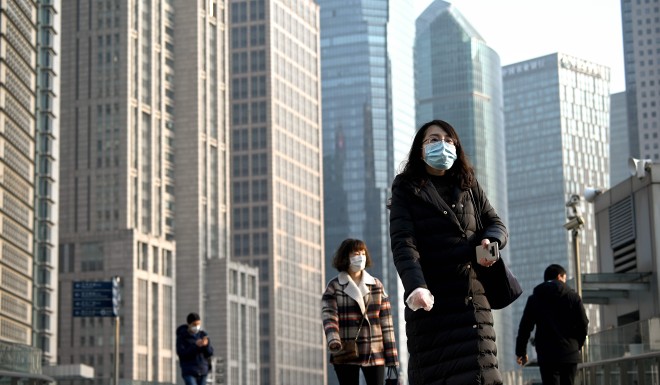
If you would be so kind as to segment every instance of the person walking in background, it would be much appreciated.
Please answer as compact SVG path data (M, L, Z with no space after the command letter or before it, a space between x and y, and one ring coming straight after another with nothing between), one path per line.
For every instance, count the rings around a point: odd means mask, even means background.
M208 359L213 355L213 348L206 332L201 329L201 321L200 316L196 313L190 313L187 317L187 324L180 325L176 331L176 349L179 360L182 376L186 385L205 385L209 369Z
M543 385L573 385L576 377L577 365L581 360L581 351L587 335L588 319L580 296L572 289L566 285L566 271L561 265L553 264L547 267L544 273L544 282L535 287L533 294L529 296L520 323L516 343L516 353L518 365L527 364L528 358L526 350L531 331L536 327L535 338L535 346Z
M385 377L385 366L392 367L398 366L398 360L390 301L381 282L364 269L372 265L372 261L365 243L357 239L346 239L340 245L333 258L333 266L340 272L328 284L321 301L323 326L332 363L340 385L358 385L360 368L364 375L367 385L383 385ZM340 360L340 353L344 353L352 341L357 341L355 356ZM350 356L350 353L341 356Z
M455 129L446 121L434 120L423 125L415 135L404 169L393 181L390 205L390 234L394 263L404 287L406 330L410 355L408 367L409 379L412 385L466 385L477 384L484 385L503 384L496 355L495 333L491 309L477 273L500 261L477 260L476 247L480 245L486 249L491 242L497 242L500 249L505 247L509 236L506 229L478 182Z

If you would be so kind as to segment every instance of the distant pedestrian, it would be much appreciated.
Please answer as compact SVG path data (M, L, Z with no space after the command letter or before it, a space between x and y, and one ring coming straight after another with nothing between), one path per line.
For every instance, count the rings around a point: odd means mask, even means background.
M516 344L516 353L518 365L524 365L528 360L526 350L531 331L536 327L535 338L535 346L543 385L574 385L577 371L577 365L581 360L581 350L585 342L588 328L588 320L581 298L576 292L566 285L566 270L560 265L552 264L547 267L544 273L544 282L535 287L533 294L529 297L520 322Z
M176 347L182 374L184 380L186 385L205 385L209 369L208 359L213 355L213 348L206 332L201 329L201 321L200 316L196 313L190 313L187 317L187 324L180 325L176 331Z
M330 281L322 297L322 318L329 351L331 352L330 360L338 378L340 385L359 385L360 369L363 372L367 385L383 385L385 377L385 366L392 367L398 366L398 358L390 302L381 282L367 272L365 268L371 266L371 258L364 242L357 239L347 239L342 242L334 256L333 265L340 273Z

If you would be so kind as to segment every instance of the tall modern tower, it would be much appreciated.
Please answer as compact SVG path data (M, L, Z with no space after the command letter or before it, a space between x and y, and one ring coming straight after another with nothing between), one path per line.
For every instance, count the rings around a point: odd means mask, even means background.
M174 170L174 142L177 138L175 117L174 80L185 71L176 72L174 47L175 9L169 0L132 0L125 2L108 0L104 1L62 1L62 60L60 224L60 267L59 364L83 363L95 367L96 378L112 377L115 359L119 361L119 378L155 382L174 382L176 353L174 343L175 316ZM113 276L121 276L122 288L120 348L118 358L114 354L114 323L112 318L72 317L72 281L108 280Z
M509 224L511 246L515 249L515 272L525 292L523 299L513 303L514 319L519 323L527 295L531 294L535 286L542 282L544 269L552 262L567 268L569 279L575 276L574 256L571 235L564 226L568 220L567 203L573 194L581 196L585 188L590 186L603 187L609 186L609 150L608 135L610 102L609 97L609 68L568 55L557 53L503 67L503 72L508 190L510 219ZM597 272L596 241L593 205L582 202L578 205L586 222L580 232L579 252L581 259L581 273ZM600 330L598 313L594 306L588 306L589 331Z
M176 204L173 209L176 247L176 324L183 324L190 311L200 313L204 329L210 334L218 362L214 366L224 371L224 384L259 385L259 362L257 302L257 270L231 261L229 157L230 153L229 96L229 33L227 26L229 14L228 2L200 0L193 3L186 1L172 1L173 8L164 15L172 21L173 40L165 41L166 59L173 61L173 71L168 73L173 83L164 82L157 88L165 88L159 96L172 103L174 156L173 169L166 169L167 176L173 175Z
M260 382L265 385L325 384L325 349L320 321L319 300L324 287L323 199L320 85L319 6L312 0L285 1L279 0L230 0L230 59L231 121L232 255L236 260L259 268Z
M610 95L610 125L609 129L610 137L610 149L609 153L610 159L610 184L613 186L626 179L630 176L628 165L628 161L631 156L628 143L629 135L627 115L626 91ZM593 186L599 188L608 188L611 186Z
M37 219L35 208L37 181L36 171L37 162L35 149L39 135L37 125L37 57L38 32L37 25L38 6L33 2L5 1L0 6L0 127L0 249L0 341L25 345L36 344L33 333L35 315L40 313L35 296L37 289L34 280L37 276L35 267L39 262L35 260L35 223ZM52 187L45 182L43 187ZM49 190L46 195L53 192Z
M660 9L657 2L629 0L621 0L621 6L627 106L629 136L630 155L636 158L650 159L656 163L660 162L660 93L657 88L660 83L660 58L658 54L660 50Z
M443 119L455 127L476 170L477 178L487 194L490 201L508 227L507 202L505 148L500 60L498 54L489 47L477 31L461 14L456 8L444 1L436 0L419 16L416 23L415 56L415 89L417 126L434 119ZM512 369L514 354L511 313L510 309L494 312L500 369L507 370ZM503 254L508 263L516 260L517 250L509 244Z
M326 282L337 274L331 263L334 252L345 238L359 238L366 242L374 263L369 272L381 279L391 299L401 363L401 377L405 381L407 364L406 341L398 276L392 261L389 239L389 215L386 203L396 170L407 154L414 132L414 99L412 55L412 45L414 38L414 8L404 2L341 0L321 0L321 29L323 108L323 139L325 215ZM333 372L328 374L330 383L335 383L336 377Z
M37 37L37 85L36 102L37 110L35 130L36 134L35 159L36 180L34 205L35 209L34 256L34 310L33 314L34 336L33 345L41 350L44 364L53 365L57 363L58 299L58 200L59 152L60 66L61 0L49 1L38 0Z

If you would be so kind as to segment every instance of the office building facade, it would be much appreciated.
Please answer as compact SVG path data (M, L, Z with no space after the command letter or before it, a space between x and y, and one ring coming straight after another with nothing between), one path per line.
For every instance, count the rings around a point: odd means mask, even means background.
M474 27L465 19L457 8L444 1L436 0L421 13L416 22L415 57L415 91L417 126L434 119L446 120L455 128L475 169L477 177L489 200L508 227L506 172L506 160L503 114L501 72L499 56L484 40ZM508 370L513 367L512 361L506 358L514 356L511 315L510 309L495 312L495 325L497 336L499 363L501 369ZM507 262L515 262L516 250L509 244L503 253Z
M37 164L35 150L38 135L37 126L37 23L38 6L32 2L7 1L0 4L0 59L2 63L0 74L0 172L2 176L0 187L0 248L0 341L25 345L33 345L34 316L39 311L34 305L36 272L34 259L35 239L35 191L36 185L35 168Z
M621 7L623 39L626 92L629 135L630 156L637 158L650 159L655 162L660 161L660 94L657 90L657 86L660 82L660 9L657 2L633 0L621 0Z
M53 1L38 1L37 38L37 99L35 163L36 171L35 190L35 220L34 309L34 336L33 345L41 350L43 363L53 365L57 363L57 342L58 320L57 314L58 282L58 196L59 154L60 64L61 0Z
M60 275L59 364L84 364L94 367L96 378L112 378L115 359L119 362L119 378L144 381L175 382L175 308L174 177L175 103L171 93L176 75L174 65L175 55L172 51L175 9L171 1L146 0L62 2L62 59L60 224L59 267ZM100 317L73 317L72 281L108 281L113 275L121 278L119 357L114 354L114 318Z
M325 212L326 282L338 273L332 266L332 258L338 246L345 238L357 238L365 241L373 261L369 271L381 280L390 296L401 363L400 378L406 382L407 356L403 302L399 294L401 285L392 261L389 237L389 215L386 206L395 172L406 157L415 131L412 45L414 37L414 9L408 4L383 0L368 2L322 0L318 2L321 7L321 61L323 108L323 148ZM337 383L336 375L330 370L328 378L330 384Z
M628 163L630 156L630 152L628 143L629 137L629 132L627 122L627 116L626 91L610 95L610 122L609 137L610 149L609 153L610 157L610 183L613 185L628 178L630 174L628 167ZM597 188L605 188L609 186L593 186Z
M515 320L520 320L527 296L543 279L543 270L552 262L565 267L571 280L576 274L571 234L564 226L572 213L566 205L573 193L580 196L586 187L609 185L609 149L608 134L610 106L609 93L609 68L561 53L556 53L503 67L503 80L505 116L510 242L516 253L515 272L526 294L513 305ZM579 203L578 207L586 223L580 230L578 247L582 273L597 272L595 225L592 206ZM597 309L591 304L587 310L590 321L589 332L601 329Z
M231 139L232 257L259 269L259 331L260 365L260 382L265 385L324 384L326 365L322 330L319 325L319 302L324 283L323 199L320 85L319 6L312 0L281 1L277 0L231 0L229 14Z

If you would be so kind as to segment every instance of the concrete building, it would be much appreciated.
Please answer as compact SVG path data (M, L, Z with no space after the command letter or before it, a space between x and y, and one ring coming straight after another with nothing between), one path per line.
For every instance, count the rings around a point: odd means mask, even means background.
M486 192L489 200L508 227L507 190L506 161L502 93L501 69L499 56L485 41L475 28L463 16L458 9L447 2L436 0L427 7L416 20L415 57L415 90L417 126L434 119L446 120L455 128L474 167L480 184ZM508 358L514 356L514 339L510 308L494 313L500 368L505 371L513 368L514 362ZM516 261L517 251L510 243L503 252L504 258L510 263Z
M174 175L174 100L169 90L173 89L175 75L173 45L174 9L170 1L128 1L105 0L85 2L64 1L62 5L62 69L61 134L60 233L60 269L59 364L84 364L94 367L97 378L112 378L115 359L119 361L119 378L145 381L174 382L176 353L174 344L175 312ZM119 358L114 355L114 324L111 318L72 317L72 281L106 281L118 275L122 281L121 326Z
M609 186L609 68L561 53L556 53L503 67L503 82L506 131L507 175L508 187L510 245L515 251L515 272L525 292L522 299L514 303L514 322L519 323L527 296L543 279L543 270L553 262L567 268L569 278L575 276L571 235L564 227L569 213L567 203L573 194L581 195L586 187ZM596 249L595 225L587 220L580 234L581 272L586 273L596 272L598 268ZM587 309L590 333L601 328L597 306L590 305ZM593 215L593 207L587 205L583 211L585 219Z
M320 86L319 7L313 0L282 1L278 0L231 0L229 9L231 117L232 258L259 268L259 330L260 346L260 383L266 385L325 384L325 346L319 322L319 303L324 284L323 200Z
M335 251L345 238L357 238L365 241L374 263L368 270L382 281L390 297L401 366L400 378L406 384L407 356L403 300L399 293L402 288L393 263L389 239L389 216L386 205L395 171L407 155L415 130L415 119L413 73L414 12L409 3L385 0L357 3L353 1L321 0L321 35L322 65L324 188L326 265L325 282L338 274L331 262ZM328 374L329 384L336 384L338 379L331 369Z
M589 336L589 361L593 363L591 370L598 369L598 365L605 366L618 366L638 357L645 359L646 363L638 362L638 373L643 374L658 359L660 348L660 280L658 276L660 229L657 225L660 221L660 165L643 162L633 175L597 195L593 201L595 226L598 237L597 255L598 259L598 274L585 275L583 292L585 300L599 303L601 307L601 323L603 327L595 334Z
M660 9L657 3L652 1L621 0L621 7L626 91L629 137L630 155L636 158L651 159L657 163L660 159L660 94L657 90L660 78Z

